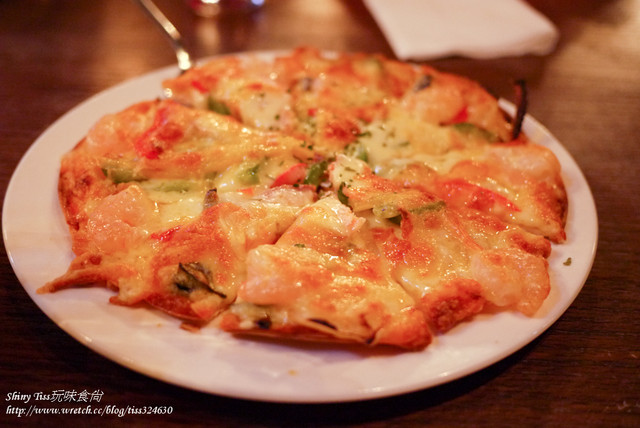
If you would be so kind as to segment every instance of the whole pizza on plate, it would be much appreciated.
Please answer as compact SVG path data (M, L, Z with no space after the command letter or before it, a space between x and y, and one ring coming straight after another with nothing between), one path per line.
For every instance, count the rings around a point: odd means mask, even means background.
M408 349L422 349L437 335L483 311L512 310L533 316L551 290L547 259L553 243L563 243L567 201L558 160L551 151L530 141L499 108L497 100L475 82L425 66L399 62L376 55L323 53L309 47L270 58L246 55L220 57L164 83L166 99L144 101L102 118L78 145L62 159L58 189L76 257L64 275L44 285L39 292L50 292L71 286L103 284L117 291L110 302L123 305L147 304L184 320L187 327L209 324L232 333L269 335L282 338L397 346Z

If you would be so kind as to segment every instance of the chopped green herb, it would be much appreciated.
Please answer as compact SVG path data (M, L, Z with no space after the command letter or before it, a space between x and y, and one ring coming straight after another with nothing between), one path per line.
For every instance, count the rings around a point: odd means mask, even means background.
M306 246L306 245L302 243L297 243L293 245L296 247L303 248L307 247Z
M420 207L409 210L411 213L420 215L421 214L428 212L433 212L438 211L442 209L447 205L444 201L440 200L441 201L436 201L422 206Z
M452 128L458 132L469 136L473 136L477 137L482 138L490 142L498 142L499 140L497 135L489 131L474 124L467 122L452 124Z
M572 258L570 257L568 257L563 264L566 266L570 266L572 263Z
M398 209L395 205L381 205L375 206L372 209L373 214L378 218L385 219L393 224L400 225L402 219L402 215Z
M424 89L428 88L431 85L433 77L429 74L425 74L419 79L414 87L414 91L417 92Z
M365 162L369 162L369 155L367 150L360 142L355 142L348 145L345 149L345 154L354 158L359 159Z
M348 197L344 194L343 189L345 187L345 183L344 182L340 184L340 185L337 192L337 196L340 202L345 205L348 205L349 199L348 201Z
M188 295L197 290L203 290L215 294L224 299L226 299L226 294L215 289L214 286L211 271L198 262L193 262L191 263L179 263L177 270L172 279L173 284L177 293Z
M260 166L260 163L241 171L238 175L239 180L244 184L248 185L257 184L261 181L258 174Z
M399 214L393 217L387 218L388 221L396 225L400 225L402 220L402 216L403 215Z
M328 161L324 161L318 162L314 164L309 167L305 178L304 180L304 184L318 185L322 182L326 172L328 165Z
M145 179L136 175L132 170L123 168L102 168L103 174L110 179L116 184L125 183L135 181L142 181Z
M231 113L230 109L229 108L224 102L217 100L211 96L209 96L207 102L208 109L222 115L230 115Z
M186 192L190 190L194 187L194 183L188 180L168 180L164 181L155 186L153 190L165 192Z
M115 184L124 183L135 181L138 182L146 180L146 178L142 176L135 172L133 168L114 160L115 161L106 161L103 165L101 169L104 175L108 178L112 180Z

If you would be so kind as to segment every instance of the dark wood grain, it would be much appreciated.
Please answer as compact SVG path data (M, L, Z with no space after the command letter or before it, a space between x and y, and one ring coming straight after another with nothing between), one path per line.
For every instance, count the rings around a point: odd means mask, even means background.
M415 393L369 402L322 405L292 405L249 402L190 391L134 373L89 350L64 333L35 306L16 279L3 248L0 260L0 338L0 398L11 392L33 393L60 390L103 390L105 403L121 406L170 405L175 409L171 416L82 417L42 416L20 421L6 413L8 402L0 406L0 424L7 426L31 425L46 426L103 426L120 422L129 426L329 426L358 425L372 427L427 425L465 427L529 426L640 427L640 201L640 0L626 0L561 2L553 0L534 0L530 2L556 23L563 37L552 55L479 61L462 58L447 58L431 62L437 67L476 79L496 95L512 98L512 80L526 78L530 91L530 111L558 137L580 165L595 195L599 218L599 244L593 269L580 295L562 318L533 343L497 364L455 382ZM30 145L58 117L87 98L115 84L174 62L170 45L134 3L127 0L0 0L0 179L3 195L15 166ZM270 0L262 10L249 16L228 16L221 20L196 18L180 0L157 0L185 37L188 48L198 57L245 50L286 49L305 44L328 49L394 54L361 1Z

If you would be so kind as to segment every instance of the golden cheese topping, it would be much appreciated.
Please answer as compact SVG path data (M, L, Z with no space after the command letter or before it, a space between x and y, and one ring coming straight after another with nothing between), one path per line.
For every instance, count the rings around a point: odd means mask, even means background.
M268 61L255 57L222 57L164 83L168 100L144 101L102 118L61 162L59 199L68 224L76 257L65 274L42 287L40 293L77 285L103 284L117 291L111 302L130 306L142 302L193 324L209 323L230 332L419 349L430 343L433 332L443 332L489 307L535 314L551 289L547 265L551 241L563 242L566 199L558 161L550 151L529 141L524 134L512 141L511 126L494 99L476 83L423 66L362 54L324 54L312 49L301 49Z
M476 83L462 77L441 72L430 67L393 61L380 56L359 54L326 54L310 48L300 48L289 55L267 62L253 57L215 60L164 84L166 91L175 100L199 108L207 108L228 114L245 124L302 139L316 152L328 157L343 153L365 160L378 175L401 178L415 173L418 167L423 170L416 179L431 192L435 192L452 204L468 206L486 213L498 214L502 220L522 226L555 242L565 240L566 195L557 160L549 150L528 141L524 134L512 141L512 126L495 99Z

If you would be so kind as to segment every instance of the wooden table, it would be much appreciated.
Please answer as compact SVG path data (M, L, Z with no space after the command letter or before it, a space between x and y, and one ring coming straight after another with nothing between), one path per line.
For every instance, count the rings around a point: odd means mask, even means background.
M86 348L64 333L37 308L17 281L4 251L0 260L0 338L0 395L6 403L0 409L0 424L18 426L24 423L42 426L127 424L134 426L301 426L359 425L364 426L547 426L622 427L640 426L640 213L640 0L558 2L554 0L531 1L557 25L563 38L552 55L480 61L454 57L431 62L436 67L475 78L496 95L511 97L511 83L516 77L528 80L530 91L530 113L544 123L572 154L589 181L598 208L600 237L594 266L581 294L561 319L537 340L504 360L468 377L434 388L405 395L366 402L314 405L270 404L209 395L166 384L128 370ZM126 0L26 0L0 2L0 142L2 149L0 176L3 195L15 166L33 141L58 117L87 98L118 83L174 62L169 44L136 5ZM394 54L361 1L271 0L258 14L221 20L197 18L178 0L157 1L184 35L189 50L198 57L236 51L291 48L304 43L328 49ZM79 416L42 416L19 420L10 414L7 394L75 390L102 390L104 405L173 406L172 415L111 417Z

